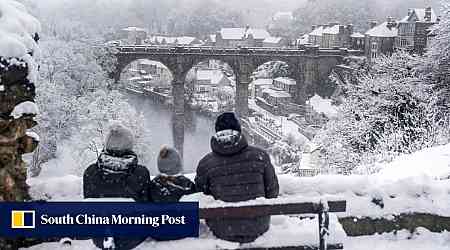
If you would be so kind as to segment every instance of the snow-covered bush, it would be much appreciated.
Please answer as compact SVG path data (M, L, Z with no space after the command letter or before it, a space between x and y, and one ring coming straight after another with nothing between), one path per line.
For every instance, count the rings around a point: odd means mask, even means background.
M315 142L322 146L322 166L352 167L361 164L369 164L379 161L392 159L392 156L402 153L410 153L436 144L442 141L441 135L445 125L443 120L438 119L438 111L436 103L437 98L432 85L427 80L424 73L418 70L418 66L424 63L425 58L413 56L400 52L390 57L382 57L378 60L369 73L359 78L358 83L341 86L346 96L342 104L339 108L339 114L337 118L330 121L325 129L315 138Z

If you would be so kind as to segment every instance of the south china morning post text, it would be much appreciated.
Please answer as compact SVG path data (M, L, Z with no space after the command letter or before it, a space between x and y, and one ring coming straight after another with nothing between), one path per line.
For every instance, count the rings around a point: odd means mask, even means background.
M165 214L158 216L148 216L144 215L136 216L126 216L119 214L113 214L110 216L98 216L94 214L89 215L87 214L81 214L74 216L69 214L62 216L49 216L48 214L44 214L40 216L40 224L43 225L111 225L149 225L156 228L166 224L171 225L186 225L186 216L172 216Z
M7 214L6 219L0 220L0 237L103 237L110 236L133 237L198 237L199 223L199 210L197 202L161 203L115 202L26 202L22 203L16 202L1 202L0 207L0 214Z

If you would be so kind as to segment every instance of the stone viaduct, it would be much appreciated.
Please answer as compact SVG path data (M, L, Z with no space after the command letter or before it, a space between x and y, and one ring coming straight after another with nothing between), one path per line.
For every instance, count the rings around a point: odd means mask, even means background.
M122 71L132 62L139 59L146 59L159 62L166 66L171 72L173 77L172 88L174 111L173 129L174 133L174 143L181 152L184 139L184 104L185 78L188 71L199 63L211 59L219 60L227 63L232 69L236 77L236 91L235 110L242 119L248 115L248 89L252 74L262 64L272 61L282 61L288 64L291 78L295 79L297 83L297 91L294 101L299 104L304 104L309 97L316 93L321 94L321 90L330 86L324 86L327 82L328 77L335 66L341 63L344 57L358 52L340 48L326 49L320 49L316 46L303 46L296 48L234 48L204 47L170 46L134 45L132 46L114 46L117 59L116 70L112 76L116 82L120 81Z

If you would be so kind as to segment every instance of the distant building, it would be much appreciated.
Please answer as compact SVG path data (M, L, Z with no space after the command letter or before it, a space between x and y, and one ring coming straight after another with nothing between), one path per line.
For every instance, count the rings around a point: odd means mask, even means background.
M147 41L148 43L158 45L177 45L194 46L198 46L204 44L199 39L195 37L185 36L176 37L164 36L151 36Z
M346 26L335 23L331 23L327 27L323 29L322 36L321 46L319 47L326 48L331 48L335 47L342 48L349 48L350 46L350 37L353 33L353 27L352 25L348 25Z
M386 55L390 55L393 53L394 49L395 40L398 34L397 23L392 17L388 17L387 21L379 25L375 22L371 22L371 27L365 34L365 54L369 62L378 57L382 54Z
M309 42L312 45L317 45L321 46L322 42L324 27L326 28L326 25L321 25L317 26L313 25L312 27L312 31L308 34Z
M289 45L289 41L285 38L281 37L269 37L263 40L263 47L277 47L281 48L282 47L286 47Z
M343 48L352 48L353 44L352 36L359 34L354 32L353 25L343 25L336 23L330 23L326 25L313 25L312 30L309 34L305 35L302 40L296 42L299 45L306 44L317 45L322 48L336 48L334 47ZM306 42L305 38L307 36L308 42Z
M126 40L128 44L139 45L143 43L147 36L147 30L142 28L134 27L126 27L128 28L121 29L119 33L120 40L121 39Z
M296 40L296 44L297 46L300 45L308 45L310 44L309 35L310 34L306 34L302 36Z
M437 24L439 20L436 14L432 8L429 7L424 9L409 9L407 15L403 19L399 21L398 26L398 35L395 41L395 49L400 49L410 51L414 53L423 54L425 49L427 46L427 38L429 33L429 29L432 25Z
M282 90L290 94L292 98L295 98L297 91L297 85L295 80L291 78L287 77L279 77L275 79L274 79L273 83L274 87Z
M263 29L253 29L248 26L245 28L223 28L218 32L215 37L215 45L219 47L236 47L240 46L247 47L263 47L263 41L271 35L265 30Z
M358 32L354 33L350 36L350 49L364 51L365 47L365 36L362 34Z
M216 34L212 34L210 35L209 35L205 41L205 45L208 46L216 46Z
M257 97L261 97L262 99L262 93L263 89L273 87L273 79L267 78L261 78L253 80L250 85L251 89L250 95L255 98Z
M210 70L198 69L196 70L195 79L195 91L199 93L207 92L211 92L215 91L219 88L228 87L233 87L232 80L225 75L221 70Z
M266 88L262 90L262 99L267 103L273 106L277 106L283 104L287 104L291 102L292 102L292 96L288 93L287 92L280 89L272 88Z

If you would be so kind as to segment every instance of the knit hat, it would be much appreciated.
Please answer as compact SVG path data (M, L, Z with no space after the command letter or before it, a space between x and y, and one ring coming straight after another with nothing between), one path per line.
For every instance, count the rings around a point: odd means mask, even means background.
M134 137L132 133L129 129L118 123L114 123L116 124L111 125L110 129L106 137L105 143L105 147L107 151L132 151L134 142Z
M215 128L216 132L219 132L225 130L233 130L241 132L241 126L239 121L235 114L232 112L225 112L218 116L215 124Z
M162 174L171 175L176 175L182 172L183 170L182 161L180 156L176 149L167 146L163 146L161 150L160 151L157 162L158 168L158 169Z

